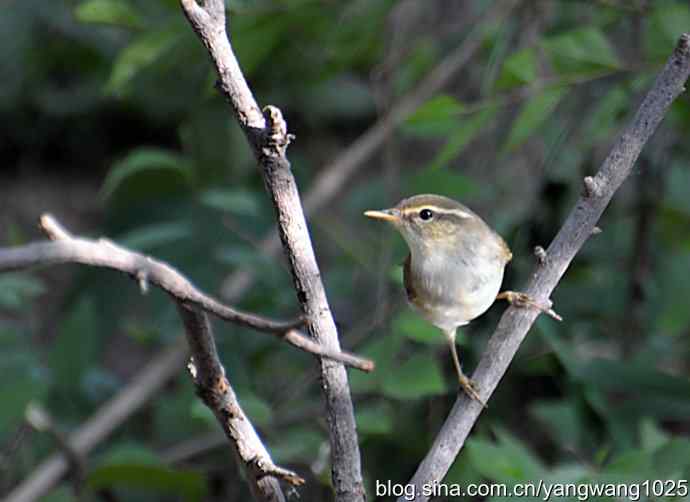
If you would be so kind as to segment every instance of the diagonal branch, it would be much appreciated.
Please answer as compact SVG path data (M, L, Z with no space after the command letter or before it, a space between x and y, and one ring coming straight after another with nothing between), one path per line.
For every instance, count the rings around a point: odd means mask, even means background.
M199 396L214 414L233 447L235 454L248 476L250 489L255 500L263 502L285 502L278 480L282 479L291 484L298 486L303 484L305 480L293 472L275 465L252 425L240 406L235 393L230 385L218 356L210 322L207 315L197 307L191 307L178 302L178 311L183 321L192 357L187 367L196 385Z
M73 451L82 456L87 454L136 410L148 403L153 395L175 375L179 373L179 368L184 362L187 352L182 343L177 343L167 348L162 352L142 370L133 376L129 384L115 396L101 406L93 416L70 435L68 442ZM25 479L4 497L6 502L32 502L45 495L69 470L68 459L62 454L56 453L46 459Z
M255 500L263 502L285 502L278 478L297 486L304 483L303 479L295 473L275 465L248 418L244 413L230 384L218 356L211 325L199 299L200 294L177 272L165 264L132 252L103 239L96 242L74 237L51 217L44 215L41 219L40 226L55 243L36 243L20 249L0 250L0 264L4 263L7 270L36 263L50 263L65 261L75 261L92 265L105 266L126 272L138 279L145 291L149 280L168 292L177 304L179 313L185 327L185 331L192 358L188 366L198 390L198 394L215 415L229 440L235 454L247 474L250 488ZM22 484L8 499L13 502L29 500L36 490L44 486L38 481ZM230 310L234 320L254 325L258 324L265 329L278 327L278 323L238 312L218 304ZM75 435L74 440L67 443L73 452L88 451L89 444L79 444L80 438ZM56 469L61 467L56 463Z
M339 361L363 371L372 371L374 366L373 362L349 353L333 349L318 343L295 329L303 324L302 318L291 321L275 321L253 314L244 312L225 305L196 289L189 280L171 266L155 259L127 249L105 239L95 241L73 236L50 215L42 215L39 226L54 242L40 242L12 248L0 249L0 272L26 268L31 266L71 262L108 268L123 272L138 280L141 287L144 292L150 283L157 285L178 302L194 305L227 321L274 335L301 350Z
M362 168L381 146L390 131L407 118L415 109L441 89L462 69L481 46L482 36L472 36L474 29L457 48L449 54L411 91L391 107L390 111L376 122L348 147L344 149L327 165L317 175L304 197L304 207L307 214L312 214L339 193L347 181ZM166 351L157 355L115 396L92 415L74 434L78 444L86 443L86 451L90 450L106 438L133 413L147 402L168 381L174 376L186 353L185 344L177 343ZM47 493L50 489L67 471L67 463L62 455L54 454L42 462L12 493L8 499L14 502L31 501ZM251 272L240 269L223 282L222 297L229 301L234 301L252 285L253 279ZM494 6L472 24L479 28L485 27L488 22L499 22L507 16L519 2L512 0L494 1ZM279 251L280 241L276 232L272 231L260 241L261 251L269 255L274 255Z
M615 143L596 176L584 178L584 192L546 252L543 262L539 264L525 291L534 299L548 299L576 254L593 232L597 222L616 191L630 173L643 147L663 118L673 100L685 90L684 85L690 74L690 34L683 34L674 51L632 120ZM462 447L470 431L482 410L481 406L461 393L427 455L410 481L415 487L418 501L429 500L423 493L423 487L442 480ZM539 313L535 310L510 307L503 315L473 376L483 400L488 401Z
M278 108L272 106L266 107L264 116L253 96L242 73L227 36L223 0L205 0L201 6L196 0L181 0L182 7L191 25L208 50L219 76L218 87L231 103L237 119L253 149L264 179L264 183L275 208L279 233L290 267L297 295L308 331L319 343L334 350L340 350L337 330L330 309L316 260L296 183L285 151L292 137L287 133L287 126ZM332 479L337 501L363 501L365 497L354 413L345 366L323 358L320 363L331 449Z

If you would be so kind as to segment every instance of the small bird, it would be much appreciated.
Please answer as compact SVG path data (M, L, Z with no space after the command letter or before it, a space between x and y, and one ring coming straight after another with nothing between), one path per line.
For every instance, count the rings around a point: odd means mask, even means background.
M460 384L469 396L485 406L473 382L462 372L455 342L457 328L467 324L485 312L498 299L505 299L517 306L537 308L558 319L558 315L548 306L535 301L525 294L508 291L499 294L505 267L512 258L512 254L506 242L475 213L455 200L439 195L425 194L406 198L390 209L365 211L366 216L387 221L393 224L407 243L410 252L404 263L403 273L404 285L408 301L427 320L441 330L449 343L453 360Z

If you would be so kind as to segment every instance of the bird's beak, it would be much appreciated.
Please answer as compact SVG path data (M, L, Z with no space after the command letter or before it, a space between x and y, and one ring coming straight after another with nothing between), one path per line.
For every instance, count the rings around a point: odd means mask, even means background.
M396 208L390 208L392 209L378 210L369 210L364 212L364 215L371 218L384 220L392 222L396 222L400 220L400 211Z

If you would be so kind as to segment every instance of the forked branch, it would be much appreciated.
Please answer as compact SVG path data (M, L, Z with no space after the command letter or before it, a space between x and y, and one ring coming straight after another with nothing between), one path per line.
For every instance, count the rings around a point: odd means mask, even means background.
M318 343L300 332L297 328L304 324L301 318L290 321L276 321L227 306L200 291L178 271L166 263L127 249L107 239L91 240L74 236L58 223L54 217L46 214L41 217L39 224L41 229L51 238L53 242L40 242L9 248L0 248L0 272L22 269L33 266L63 263L78 263L117 270L125 273L137 280L141 289L145 292L151 283L166 291L175 300L184 304L194 305L227 321L277 336L293 346L307 352L338 361L364 371L371 371L374 367L373 362L349 353L332 349Z

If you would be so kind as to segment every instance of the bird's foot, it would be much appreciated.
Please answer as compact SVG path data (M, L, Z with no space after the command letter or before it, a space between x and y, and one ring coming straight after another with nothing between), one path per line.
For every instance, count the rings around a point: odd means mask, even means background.
M461 386L468 396L476 401L481 404L483 408L487 408L487 404L480 396L478 392L476 384L469 378L463 373L459 373L459 382Z
M537 301L525 293L510 291L504 291L495 298L500 299L504 299L514 306L522 308L534 308L546 314L556 320L561 321L564 319L552 309L552 303L550 300L542 301Z

